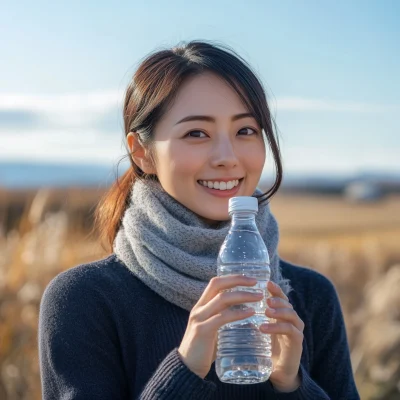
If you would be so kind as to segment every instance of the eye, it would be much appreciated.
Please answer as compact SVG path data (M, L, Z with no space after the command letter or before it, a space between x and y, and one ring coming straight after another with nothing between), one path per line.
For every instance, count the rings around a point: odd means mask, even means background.
M194 130L189 132L184 136L186 137L203 138L207 136L202 131L198 130ZM194 134L193 136L191 135ZM204 136L201 136L202 135Z
M241 135L247 136L250 136L258 134L258 133L255 129L248 127L244 127L246 128L243 128L238 132L239 134L244 131L245 133ZM253 133L246 133L246 129L247 130L253 131Z

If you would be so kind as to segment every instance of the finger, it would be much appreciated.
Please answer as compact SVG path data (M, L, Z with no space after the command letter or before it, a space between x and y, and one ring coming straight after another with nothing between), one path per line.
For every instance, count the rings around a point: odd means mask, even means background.
M269 307L276 308L293 308L292 304L288 301L282 298L278 297L269 297L267 300L267 304Z
M219 328L228 323L244 319L249 317L255 314L255 310L250 307L248 309L242 310L225 309L220 313L214 315L207 320L197 325L201 328L202 326L205 332L216 332Z
M257 281L255 278L250 278L243 275L225 275L227 276L214 277L212 278L198 301L195 306L201 306L206 304L213 298L221 291L233 288L237 286L252 286L256 285Z
M198 307L192 314L192 318L194 318L198 321L204 321L208 319L214 315L221 312L225 309L235 305L242 305L245 303L253 303L260 302L264 298L264 294L261 292L248 292L240 290L237 290L229 292L221 292L219 293L205 305Z
M274 296L280 297L288 301L290 300L288 298L282 290L280 286L275 283L271 281L268 281L267 287L271 295Z
M301 332L292 324L290 323L279 322L275 323L263 324L260 327L260 331L271 334L280 334L285 335L302 342L303 338L304 337L302 332Z
M290 308L280 308L276 309L267 309L266 311L266 315L276 320L283 321L290 323L301 332L303 332L304 328L304 323L300 318L294 309Z

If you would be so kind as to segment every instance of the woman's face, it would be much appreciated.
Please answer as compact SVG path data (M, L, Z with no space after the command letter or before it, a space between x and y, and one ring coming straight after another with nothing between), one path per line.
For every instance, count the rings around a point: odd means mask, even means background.
M265 161L265 147L261 129L256 120L249 113L234 90L218 76L209 72L191 78L182 85L172 106L155 127L155 139L153 151L157 176L164 190L182 204L209 222L229 220L228 203L230 196L252 196L259 181Z

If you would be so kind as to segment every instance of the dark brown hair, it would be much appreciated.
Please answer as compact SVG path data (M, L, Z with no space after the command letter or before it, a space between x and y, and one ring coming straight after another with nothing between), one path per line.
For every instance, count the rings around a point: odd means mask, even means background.
M154 128L172 102L182 84L187 78L209 71L218 75L226 81L237 93L247 108L254 116L265 133L266 140L272 152L276 169L276 179L271 188L265 193L258 197L260 203L269 200L279 189L282 179L282 166L278 138L275 133L273 119L270 113L264 89L260 81L245 60L227 46L206 41L192 41L172 48L155 52L146 57L141 63L126 90L123 113L125 137L131 132L137 132L140 143L151 152ZM135 180L148 178L158 179L154 176L148 177L133 161L128 149L131 166L121 178L117 178L115 182L100 202L95 212L96 227L103 243L107 245L107 250L112 251L113 242L120 227L123 215L130 201L130 192Z

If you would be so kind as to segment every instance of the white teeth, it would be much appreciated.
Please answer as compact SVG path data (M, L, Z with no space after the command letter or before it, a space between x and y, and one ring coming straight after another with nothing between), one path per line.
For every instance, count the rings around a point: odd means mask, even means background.
M226 182L220 181L222 182L216 181L201 181L200 179L199 183L204 186L210 188L222 190L229 190L235 187L239 184L239 180L234 180Z

